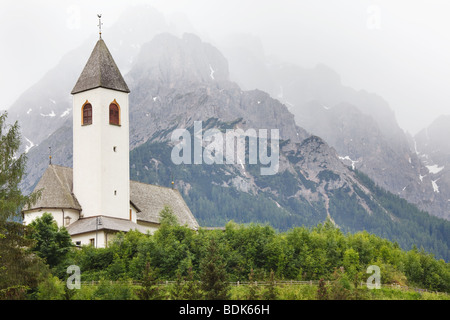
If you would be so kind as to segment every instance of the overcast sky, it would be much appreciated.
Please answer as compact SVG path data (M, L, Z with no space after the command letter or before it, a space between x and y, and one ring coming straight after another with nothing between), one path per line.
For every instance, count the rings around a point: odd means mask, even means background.
M378 94L385 98L395 112L400 126L413 134L429 124L440 114L450 114L450 1L444 0L341 0L280 0L276 1L232 0L166 0L162 1L138 0L38 0L0 0L0 84L1 92L0 109L8 108L23 91L36 82L51 68L55 66L64 54L80 45L83 41L97 31L97 13L103 13L104 28L114 23L127 6L145 3L151 5L166 15L168 20L183 13L203 39L220 39L231 33L244 33L260 37L266 53L297 64L303 67L313 67L320 62L327 65L340 74L343 84Z

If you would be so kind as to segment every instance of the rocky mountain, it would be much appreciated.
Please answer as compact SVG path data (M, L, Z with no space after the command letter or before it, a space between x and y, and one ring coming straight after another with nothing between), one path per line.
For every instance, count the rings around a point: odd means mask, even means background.
M284 103L295 116L296 123L313 134L320 136L337 151L341 160L348 165L365 173L380 186L437 216L450 219L449 197L436 194L433 182L428 175L427 163L415 152L409 136L398 126L394 113L386 101L379 96L362 90L358 91L343 85L338 74L327 66L319 65L313 68L303 68L293 64L281 62L265 56L262 46L257 39L246 36L232 38L224 47L225 56L229 57L230 73L235 81L247 89L259 88L266 91L273 97ZM255 69L259 70L256 77L252 75Z
M413 147L419 158L424 165L426 169L422 170L420 179L424 184L431 185L433 192L428 192L427 197L430 208L433 203L441 203L441 211L448 214L441 215L447 219L450 211L450 144L447 142L450 135L450 116L446 116L442 115L435 120L432 124L415 135L412 140Z
M321 138L298 126L287 106L262 90L242 90L239 85L231 81L227 60L219 50L191 33L179 37L164 32L141 46L125 79L130 89L130 158L132 179L168 186L172 180L182 193L195 216L203 226L220 226L231 219L244 223L254 222L269 223L281 230L300 225L312 226L329 218L345 231L367 230L394 240L408 249L415 243L431 249L438 255L447 259L449 225L443 221L432 217L398 198L377 188L367 177L344 164L338 153ZM229 164L175 164L171 158L175 143L170 138L175 129L186 129L193 137L196 121L202 121L202 135L210 128L224 134L226 130L279 129L279 160L276 175L262 175L263 162L251 164L247 156ZM50 146L54 163L71 167L72 155L71 145L72 122L67 119L45 138L39 144L28 151L29 167L22 189L30 191L48 164L48 155ZM38 124L42 116L31 113L27 115ZM210 146L206 141L202 141L201 154ZM62 72L62 67L58 66L52 72L57 75ZM55 111L58 115L65 106L61 104ZM22 98L32 100L29 91ZM267 139L258 137L261 142Z

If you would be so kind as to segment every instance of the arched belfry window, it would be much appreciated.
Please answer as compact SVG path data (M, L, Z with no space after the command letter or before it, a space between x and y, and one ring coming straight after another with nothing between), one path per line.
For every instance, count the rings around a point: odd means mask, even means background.
M109 123L113 125L120 125L120 108L115 99L110 105L109 108Z
M92 124L92 105L86 100L87 101L83 104L82 111L82 125L88 125Z

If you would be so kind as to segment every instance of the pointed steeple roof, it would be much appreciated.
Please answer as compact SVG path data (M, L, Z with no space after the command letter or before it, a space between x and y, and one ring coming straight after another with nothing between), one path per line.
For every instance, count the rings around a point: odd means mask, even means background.
M71 93L74 94L96 88L100 87L120 91L129 93L130 91L105 43L102 39L99 39L90 56L76 84Z

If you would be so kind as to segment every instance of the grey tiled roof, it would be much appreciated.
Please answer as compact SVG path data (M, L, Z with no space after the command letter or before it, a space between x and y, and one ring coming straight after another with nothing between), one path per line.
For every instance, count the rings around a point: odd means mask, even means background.
M142 183L134 181L130 181L130 200L140 211L137 215L137 219L143 221L155 223L159 223L159 212L167 205L172 209L180 225L186 225L191 228L198 229L199 225L178 190L159 186Z
M29 210L43 208L60 208L81 210L81 207L72 191L73 189L73 172L71 168L64 167L56 165L49 165L34 190L41 190L41 196L35 204L30 207L25 208L25 210Z
M105 43L101 38L97 43L92 52L76 84L71 93L74 94L88 90L101 87L129 93L130 91L122 76Z
M145 233L148 229L129 220L111 217L105 216L95 216L93 217L81 218L68 226L67 229L70 235L73 235L102 230L108 230L117 232L121 231L123 232L127 232L131 230L136 230Z

